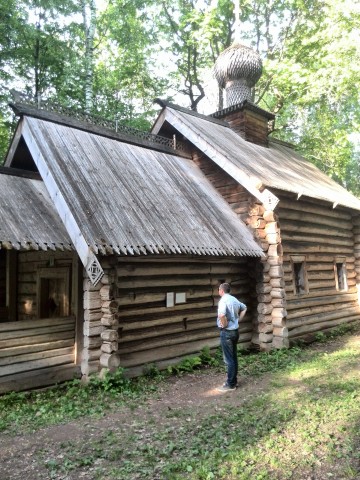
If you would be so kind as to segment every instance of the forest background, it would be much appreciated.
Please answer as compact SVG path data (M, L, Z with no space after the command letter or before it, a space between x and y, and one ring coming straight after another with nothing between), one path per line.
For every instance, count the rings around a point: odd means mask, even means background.
M221 96L212 75L212 68L217 56L234 40L235 11L232 0L0 0L0 164L6 152L15 124L15 119L8 105L11 89L17 89L41 106L49 102L147 130L155 117L157 108L152 101L157 97L169 100L202 113L210 113L221 108ZM240 0L241 39L244 44L257 50L263 59L264 72L254 91L254 102L277 115L271 136L293 143L303 155L356 195L360 194L360 2L356 0Z

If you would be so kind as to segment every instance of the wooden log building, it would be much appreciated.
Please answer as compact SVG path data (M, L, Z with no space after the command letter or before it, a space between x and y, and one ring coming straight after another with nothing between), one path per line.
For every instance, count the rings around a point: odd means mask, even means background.
M283 348L300 339L311 340L317 332L326 331L341 324L359 321L358 287L360 275L360 201L300 156L288 145L268 138L268 125L275 117L241 96L240 101L210 116L201 115L165 102L150 134L140 133L127 127L115 130L105 121L95 122L88 116L80 118L47 108L38 108L28 104L11 104L20 119L0 175L0 393L37 387L124 367L133 375L142 373L145 366L152 364L162 368L200 350L205 346L215 347L219 343L216 325L217 286L224 281L231 283L233 294L248 305L248 312L240 328L239 344L243 348L255 347L264 350Z

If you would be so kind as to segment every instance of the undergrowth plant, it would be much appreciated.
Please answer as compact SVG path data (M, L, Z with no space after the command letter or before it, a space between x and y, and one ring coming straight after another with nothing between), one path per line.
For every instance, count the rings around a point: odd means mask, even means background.
M41 426L63 422L72 419L87 415L94 416L101 416L108 412L110 403L117 405L122 404L134 405L133 399L138 398L138 403L157 390L159 382L163 381L167 376L195 371L204 368L224 368L220 348L212 353L209 348L205 346L199 355L186 357L178 364L170 367L162 372L153 364L146 366L144 370L145 375L136 379L127 379L126 372L121 367L114 373L108 373L102 378L94 376L87 385L83 385L78 379L46 390L16 393L12 392L0 397L0 431L35 430ZM239 351L239 369L242 376L257 376L267 372L272 372L284 370L291 368L307 355L307 349L295 347L289 349L275 350L269 352L255 353ZM354 330L355 326L343 325L325 335L326 340ZM324 341L323 334L320 341Z

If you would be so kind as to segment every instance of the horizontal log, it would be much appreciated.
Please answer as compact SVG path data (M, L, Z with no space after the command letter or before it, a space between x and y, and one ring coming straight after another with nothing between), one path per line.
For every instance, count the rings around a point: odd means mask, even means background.
M338 309L334 311L334 305L332 310L328 310L324 312L320 310L317 312L312 312L311 314L304 316L302 314L295 318L287 318L286 324L289 330L306 325L309 325L315 323L319 323L323 321L332 320L339 318L344 318L350 316L358 315L360 320L360 306L350 306L347 308Z
M202 341L205 346L207 340L217 338L218 343L219 345L219 334L216 328L212 331L202 332L193 332L190 334L186 332L178 333L171 335L154 338L148 338L142 341L138 340L137 342L125 343L120 342L118 351L120 355L121 361L122 361L123 356L127 357L132 354L137 354L140 356L142 352L150 350L162 349L166 345L171 350L182 349L184 344ZM243 334L248 336L252 334Z
M323 329L327 329L335 327L342 324L349 323L350 321L359 320L359 315L354 315L356 316L342 317L334 320L322 321L318 323L310 324L295 328L289 331L289 338L297 337L304 334L315 332L319 332L323 330Z
M23 338L42 336L46 334L51 334L59 332L71 332L74 336L74 322L68 323L60 324L52 326L49 323L47 326L36 328L29 328L25 330L21 330L7 331L1 333L1 341L17 339L23 344L25 342L20 340ZM35 343L40 343L39 341Z
M197 354L206 346L212 348L219 347L219 338L214 338L212 339L206 339L194 342L188 342L181 345L177 345L170 347L162 347L137 353L125 354L121 355L121 365L127 369L134 367L141 366L140 371L142 371L143 366L149 364L153 364L156 366L163 362L163 365L168 365L172 361L173 365L177 363L183 358L189 355Z
M72 354L63 355L35 360L24 362L16 363L0 367L0 377L10 375L12 375L16 373L27 372L38 369L45 368L52 366L57 366L70 363L74 363L74 353L70 353Z
M282 243L291 242L314 243L318 243L325 246L328 244L343 247L349 248L354 246L354 242L352 238L346 237L328 236L326 237L320 233L317 235L308 235L304 232L300 234L288 233L282 230L281 235Z
M4 359L9 357L14 357L22 355L45 351L50 351L68 347L74 347L74 338L69 338L71 339L57 341L40 343L41 344L26 345L4 348L0 349L0 363ZM10 358L9 363L12 363L12 359Z
M306 298L304 297L300 299L296 300L289 300L288 298L287 305L287 310L290 311L299 308L322 305L341 303L348 302L353 302L357 300L357 294L351 294L343 293L345 294L334 295L326 297L321 296L313 298Z
M30 362L36 360L44 359L57 356L68 355L73 355L73 362L74 360L74 345L72 344L71 346L62 348L52 349L35 352L27 352L22 354L7 356L0 357L0 366L3 367L14 364L19 363Z
M72 364L68 364L66 365L58 365L56 366L28 372L24 372L5 376L7 377L0 377L0 394L1 394L11 391L16 391L29 390L35 388L43 387L71 380L75 378L80 378L81 374L79 366Z
M53 341L57 341L69 339L74 339L75 334L74 331L69 331L64 331L48 334L24 337L4 340L2 338L0 341L0 349L13 347L20 346L37 344L42 343L48 343Z
M330 253L333 255L342 255L346 256L349 255L353 255L353 248L345 246L331 245L322 245L317 242L313 244L307 243L296 242L284 240L282 246L283 244L284 251L288 254L312 254L317 253L321 254Z
M239 261L237 262L218 264L210 262L206 263L194 263L174 262L166 264L161 263L155 264L145 261L141 264L130 262L132 263L124 264L120 263L116 269L116 273L119 280L122 278L129 279L127 278L144 277L157 277L181 275L203 276L212 273L237 273L247 262L239 256Z
M287 320L294 319L298 319L299 317L312 316L319 313L326 312L334 312L334 304L329 305L325 305L308 307L297 309L293 311L289 311L287 316ZM336 305L336 309L340 312L344 309L353 308L358 306L357 301L352 303L347 303L340 305Z
M333 265L334 263L334 255L332 254L323 255L319 255L316 253L308 253L306 256L306 260L307 264L313 264L317 265L327 263ZM284 263L292 261L291 260L291 254L285 253L284 253L283 257ZM355 261L355 257L353 256L346 256L346 263L354 263Z
M40 319L25 321L8 322L0 323L0 332L15 331L19 331L37 328L46 327L50 325L75 325L75 316L69 316L67 317L59 317Z
M302 234L306 233L310 235L320 235L325 237L330 236L353 238L354 241L356 241L354 237L351 229L345 228L341 228L337 225L322 225L322 224L306 222L305 220L284 220L282 217L281 229L281 233L297 233Z
M353 224L351 218L351 214L339 209L333 209L329 207L320 206L319 203L314 204L307 202L286 199L282 196L279 204L277 208L277 212L280 218L288 218L291 214L293 219L298 220L312 218L317 218L318 223L320 223L319 219L329 222L336 220L338 224L347 224L349 229L351 229ZM301 217L294 217L297 213ZM287 217L283 216L287 214Z
M301 301L301 299L309 299L322 297L327 298L332 297L336 295L340 297L343 296L344 295L353 294L353 298L356 298L357 292L356 287L352 287L346 292L338 292L335 288L329 289L318 290L313 292L311 291L305 295L287 295L287 301L291 303L295 301ZM349 300L344 299L345 302ZM340 298L339 299L341 304Z

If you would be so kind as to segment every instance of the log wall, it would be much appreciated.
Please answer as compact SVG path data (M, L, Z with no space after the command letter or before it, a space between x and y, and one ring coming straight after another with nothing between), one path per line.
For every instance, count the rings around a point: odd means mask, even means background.
M75 316L68 317L10 322L0 324L0 394L12 390L16 391L54 384L80 376L80 370L75 364Z
M263 249L264 255L262 259L254 260L254 267L251 273L256 283L254 294L256 301L257 312L253 317L253 327L252 344L256 346L261 350L269 350L274 347L288 347L288 338L283 335L284 320L286 303L282 267L282 252L280 234L276 216L273 212L265 210L264 206L231 177L204 155L196 152L193 159L214 186L225 199L238 216L249 228Z
M80 376L80 370L76 365L76 322L75 317L77 297L74 293L77 273L73 267L75 259L74 253L58 251L18 251L13 263L17 269L16 282L16 315L17 321L8 321L0 323L0 393L12 390L19 391L53 384ZM69 315L61 317L38 318L38 273L45 270L55 272L64 271L64 267L69 273Z
M118 352L121 366L140 374L143 365L155 363L161 368L187 355L197 353L205 346L215 347L219 345L219 334L216 324L216 319L218 296L218 285L225 281L231 283L233 288L232 293L246 303L249 309L245 322L241 324L239 343L245 348L249 347L252 336L252 321L254 310L254 304L251 294L254 285L248 274L249 268L247 259L237 257L233 259L202 257L193 258L185 256L181 257L130 258L118 257L113 272L115 272L115 286L112 293L113 306L117 305L118 338L111 333L114 327L109 325L107 337L102 333L103 340L102 351L106 349L105 338L107 339L107 351L111 354L111 341L118 342ZM167 307L166 298L169 293L186 293L186 302ZM102 322L107 318L112 323L112 313L108 312ZM107 365L101 361L103 367Z
M47 251L21 251L17 253L17 275L18 281L17 285L18 289L17 294L17 316L19 321L25 320L38 319L37 290L38 271L42 268L47 268L55 270L64 267L69 268L71 278L74 254L69 252L55 251L51 252ZM72 296L71 300L73 304L70 310L74 312L74 302L77 300ZM70 281L70 289L72 288Z
M308 199L297 200L281 193L274 192L281 199L276 211L279 221L283 253L283 278L285 283L286 299L286 333L291 343L299 339L312 340L317 332L325 331L341 324L354 322L360 320L360 311L358 302L356 260L354 254L358 227L354 225L353 219L350 211L338 207L334 209L328 204ZM307 292L300 294L295 294L294 277L292 262L293 257L304 259L307 278ZM346 268L348 289L341 291L336 288L335 270L334 265L339 258L346 258Z

